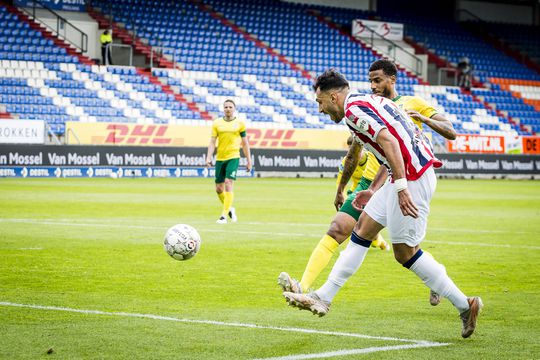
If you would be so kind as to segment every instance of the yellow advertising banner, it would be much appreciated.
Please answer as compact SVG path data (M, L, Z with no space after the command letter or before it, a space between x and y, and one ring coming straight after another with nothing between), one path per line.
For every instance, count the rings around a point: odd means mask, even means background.
M66 122L67 143L74 145L78 144L85 145L114 145L147 146L201 147L208 147L211 131L211 122L207 126L165 125L153 124L149 125L118 123L94 123ZM299 149L343 150L347 149L346 141L349 135L348 130L298 129L275 129L249 128L247 132L251 148Z

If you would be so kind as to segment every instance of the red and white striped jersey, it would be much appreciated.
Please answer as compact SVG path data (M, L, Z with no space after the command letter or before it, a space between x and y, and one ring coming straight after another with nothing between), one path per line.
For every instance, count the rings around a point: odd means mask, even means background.
M392 101L383 97L370 94L363 94L350 92L345 100L345 117L346 123L354 137L378 158L381 163L390 168L382 147L375 141L379 133L385 127L397 139L404 162L407 180L416 180L431 166L438 168L442 166L442 162L435 157L429 143L421 131L405 113Z

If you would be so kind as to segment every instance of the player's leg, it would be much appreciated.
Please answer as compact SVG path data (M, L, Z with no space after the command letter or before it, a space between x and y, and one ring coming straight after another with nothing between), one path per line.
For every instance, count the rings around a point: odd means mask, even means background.
M331 302L339 290L345 283L360 267L368 251L372 241L383 228L386 222L386 195L389 185L385 184L380 190L375 193L362 213L351 235L351 240L347 246L340 254L327 280L324 285L313 293L308 295L288 293L284 293L284 295L291 305L304 309L309 310L321 316L325 315L328 311Z
M321 239L312 252L309 259L303 274L301 281L298 281L285 272L280 273L278 280L278 285L280 285L283 291L298 293L304 293L308 291L315 280L319 275L321 271L325 268L335 252L338 246L346 240L350 235L356 223L360 213L351 207L356 213L356 215L341 211L336 214L326 234Z
M300 285L304 292L308 290L324 268L327 266L338 246L346 240L350 235L355 225L360 214L359 212L353 216L349 213L345 211L340 211L335 215L327 232L319 242L313 251L309 259L301 280Z
M388 206L388 228L393 244L394 254L397 261L415 274L433 291L448 299L456 308L461 315L463 322L462 336L467 337L471 335L476 325L476 319L482 305L480 297L467 298L446 273L445 267L436 261L432 256L424 254L420 247L420 242L424 239L427 225L427 219L429 212L429 204L436 185L436 178L433 171L428 170L419 180L408 182L409 190L419 210L419 215L417 219L407 216L403 216L398 204L398 198L395 192L389 198L389 202L395 206Z
M224 161L216 161L215 170L215 187L217 195L219 199L222 204L224 203L225 193L225 170ZM220 216L216 223L223 224L227 223L226 217Z
M232 206L234 198L234 194L233 187L236 176L239 163L239 159L237 158L235 159L231 159L226 161L225 174L225 183L224 200L223 207L222 216L227 217L225 216L230 215L232 221L235 222L237 221L237 217L234 209Z
M360 216L361 212L352 206L352 202L355 198L356 192L367 189L371 183L369 179L362 178L354 192L349 192L346 200L332 221L328 231L322 238L312 252L309 259L300 282L299 282L283 271L278 278L278 283L282 288L283 291L296 292L306 292L312 285L323 269L326 267L338 246L348 239L352 231Z

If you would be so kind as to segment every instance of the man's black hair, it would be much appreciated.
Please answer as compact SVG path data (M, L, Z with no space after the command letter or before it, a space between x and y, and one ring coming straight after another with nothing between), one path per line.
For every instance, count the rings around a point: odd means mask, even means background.
M328 69L322 74L318 76L313 85L313 90L317 90L318 87L322 91L326 91L332 89L341 89L345 87L349 87L349 84L345 76L340 73L334 69Z
M387 59L380 59L372 63L369 69L369 72L380 70L383 70L383 73L388 76L397 76L397 68L395 64L391 61Z

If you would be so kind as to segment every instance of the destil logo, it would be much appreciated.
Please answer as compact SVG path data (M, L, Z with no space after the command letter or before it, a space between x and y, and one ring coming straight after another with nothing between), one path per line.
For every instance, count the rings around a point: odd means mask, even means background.
M168 128L168 125L137 125L133 126L114 124L107 125L107 130L111 130L105 140L105 144L146 144L165 145L170 144L172 139L164 136Z
M249 137L249 143L251 147L272 147L289 148L293 148L297 146L298 142L289 140L294 136L294 129L285 130L269 129L264 130L260 129L249 129L247 130Z

